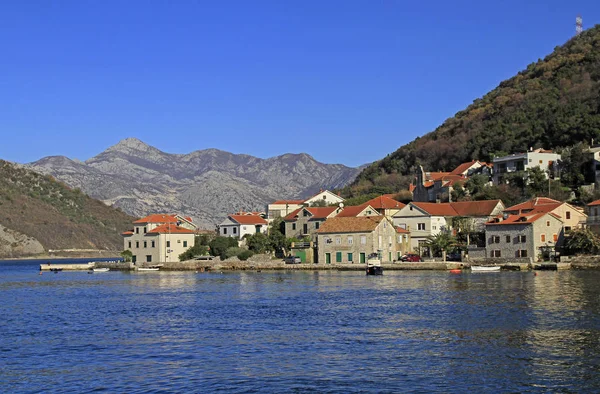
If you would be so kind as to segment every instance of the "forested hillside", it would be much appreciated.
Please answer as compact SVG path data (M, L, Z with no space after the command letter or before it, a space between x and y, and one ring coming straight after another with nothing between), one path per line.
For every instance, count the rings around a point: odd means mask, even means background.
M44 249L87 249L118 250L122 249L121 232L131 227L133 218L100 202L89 197L77 189L72 189L48 176L44 176L0 159L0 226L15 231L40 242ZM12 249L18 249L19 245L12 245Z
M433 171L449 171L459 164L474 159L489 161L495 156L524 151L531 147L550 149L571 146L578 142L589 144L592 140L600 143L600 24L569 40L544 59L530 65L514 77L500 83L498 87L446 121L434 131L407 144L365 169L351 186L344 189L345 196L355 196L371 192L391 193L405 188L413 177L416 165L421 164L425 169Z

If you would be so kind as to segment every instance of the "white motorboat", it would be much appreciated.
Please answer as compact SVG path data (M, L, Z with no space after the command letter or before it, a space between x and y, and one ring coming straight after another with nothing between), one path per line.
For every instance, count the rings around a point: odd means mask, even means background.
M110 268L93 268L92 271L95 272L106 272L110 271Z
M476 272L491 272L500 271L501 266L471 266L471 271Z
M139 271L159 271L159 267L140 267L136 269Z

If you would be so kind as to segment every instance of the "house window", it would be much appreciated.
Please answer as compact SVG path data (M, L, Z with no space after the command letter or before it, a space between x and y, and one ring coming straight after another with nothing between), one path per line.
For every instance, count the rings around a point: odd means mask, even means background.
M541 234L541 242L546 242L546 236L545 234Z
M132 245L130 240L128 243L128 248L131 249L131 245Z
M558 234L553 234L553 241L556 243L558 240Z
M246 226L243 226L242 229L245 230L246 230ZM234 227L234 229L235 229L235 228ZM235 232L234 233L235 235Z
M360 243L364 245L366 244L366 236L361 236L360 239Z
M235 227L232 228L232 233L235 234L237 233L237 228Z
M527 257L527 250L517 250L516 253L516 257L524 258Z
M166 247L169 248L170 246L170 241L166 241Z
M143 233L147 233L147 229L145 226L143 229Z
M491 236L490 241L490 243L500 243L500 236L494 235L496 236Z
M139 241L136 241L136 248L139 248Z
M147 241L144 241L143 244L144 246L142 247L147 248Z
M320 222L316 222L315 224L315 228L318 229L320 228Z
M155 246L155 241L151 241L151 247L154 248Z
M303 214L304 217L309 216L309 212L305 210L304 209Z
M550 226L550 221L546 221L546 226L550 227L548 226Z
M336 262L341 263L342 261L342 252L336 252Z
M367 210L367 215L371 215L372 213L372 211L371 210Z
M432 226L432 230L437 230L437 226Z
M292 223L292 230L296 230L296 223Z
M146 255L146 262L152 262L152 255Z
M227 233L227 228L224 228L223 230L223 234L226 235Z
M418 223L418 230L424 231L425 229L425 223Z
M323 195L323 200L326 200L326 195Z
M519 242L522 243L526 243L526 236L524 235L520 235L519 238Z
M510 235L506 235L506 243L510 243L511 241L511 237Z
M187 241L183 241L183 247L187 247Z
M539 160L539 164L543 164L543 160Z
M347 253L347 256L348 262L353 262L353 253Z
M571 227L569 226L565 226L564 229L565 234L567 234L571 231Z
M337 245L341 244L341 236L340 238L339 236L335 238L335 242Z
M568 221L571 217L571 215L570 211L567 211L566 214L566 218Z
M306 224L303 224L303 234L308 234L308 224L304 223Z
M135 228L136 232L135 230L136 234L139 234L139 227L137 227Z
M491 253L490 257L497 257L497 258L501 257L501 250L492 250Z
M348 236L348 237L347 241L349 245L352 245L353 243L353 238L352 236Z

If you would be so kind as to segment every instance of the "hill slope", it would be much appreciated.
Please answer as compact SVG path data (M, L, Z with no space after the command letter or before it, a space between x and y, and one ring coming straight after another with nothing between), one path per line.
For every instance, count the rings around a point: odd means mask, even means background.
M475 159L490 161L492 157L526 150L531 147L542 147L547 149L569 146L579 142L600 141L600 26L596 26L573 38L544 59L530 65L514 77L500 83L498 87L446 121L434 131L403 146L382 160L371 165L361 173L351 187L345 190L345 194L355 195L375 190L382 192L394 192L406 186L412 178L417 164L423 165L425 169L449 171L461 163Z
M30 164L29 168L42 173L51 175L73 187L79 188L88 194L135 216L142 216L156 212L178 212L192 217L199 226L212 229L229 214L239 210L264 210L267 204L278 199L303 197L318 192L320 188L341 188L354 180L360 169L340 165L320 163L307 154L287 154L267 159L210 149L184 154L169 154L150 146L135 138L128 138L109 148L98 155L84 162L77 162L64 157L47 157Z
M0 257L14 257L38 253L52 249L96 249L117 251L122 249L121 232L131 227L133 218L100 202L89 197L77 189L71 189L49 176L45 176L0 159L0 232Z

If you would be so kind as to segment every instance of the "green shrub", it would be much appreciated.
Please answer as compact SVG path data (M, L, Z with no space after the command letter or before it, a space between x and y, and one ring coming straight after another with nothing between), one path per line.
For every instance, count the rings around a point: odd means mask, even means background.
M247 250L246 249L238 247L229 247L225 252L225 257L226 259L229 258L236 256L237 256L243 252Z
M254 253L252 251L248 250L245 250L236 256L242 261L244 261L253 256Z

